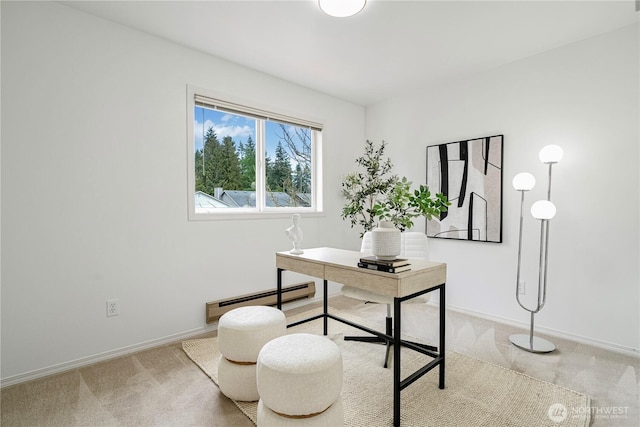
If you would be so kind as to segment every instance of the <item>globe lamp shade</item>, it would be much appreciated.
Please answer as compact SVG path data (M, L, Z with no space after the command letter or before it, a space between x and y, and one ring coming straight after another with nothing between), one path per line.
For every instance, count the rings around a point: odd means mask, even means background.
M551 202L546 200L541 200L534 203L531 208L531 213L533 217L539 220L550 220L554 217L556 213L556 209L555 205Z
M534 188L536 182L535 178L532 174L525 172L516 174L512 181L512 184L515 189L519 191L528 191Z
M363 9L366 4L366 0L318 0L318 3L321 10L328 15L334 17L347 17L355 15Z
M547 164L553 164L557 163L561 160L563 156L563 152L562 148L556 145L548 145L543 147L539 153L539 158L542 163Z

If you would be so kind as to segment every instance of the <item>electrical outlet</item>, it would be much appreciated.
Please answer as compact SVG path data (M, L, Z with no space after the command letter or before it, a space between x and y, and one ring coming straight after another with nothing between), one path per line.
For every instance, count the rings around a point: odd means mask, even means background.
M106 301L107 311L107 317L116 316L120 314L119 311L118 299L112 299L112 300L108 300Z
M524 281L520 281L519 284L518 289L518 293L522 295L526 294L526 282Z

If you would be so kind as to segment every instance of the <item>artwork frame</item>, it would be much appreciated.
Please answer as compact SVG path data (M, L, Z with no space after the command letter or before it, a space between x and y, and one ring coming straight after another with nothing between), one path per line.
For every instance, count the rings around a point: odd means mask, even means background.
M436 238L497 243L502 243L503 163L504 135L501 134L427 146L426 183L432 193L443 193L451 203L447 212L442 212L438 220L426 221L426 233L428 237Z

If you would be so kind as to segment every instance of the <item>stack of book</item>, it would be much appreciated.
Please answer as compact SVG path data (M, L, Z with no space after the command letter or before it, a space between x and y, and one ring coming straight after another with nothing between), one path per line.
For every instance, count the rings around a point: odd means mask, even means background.
M374 256L370 256L366 257L362 257L358 263L358 267L364 268L391 273L399 273L410 270L410 264L408 259L402 259L398 258L393 260L382 260L378 259Z

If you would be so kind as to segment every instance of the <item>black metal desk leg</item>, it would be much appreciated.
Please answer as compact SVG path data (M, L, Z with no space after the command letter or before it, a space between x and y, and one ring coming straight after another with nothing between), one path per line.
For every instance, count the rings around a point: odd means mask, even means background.
M394 308L393 319L394 325L393 340L394 344L393 377L393 423L395 427L400 426L400 395L401 391L400 387L401 377L401 363L400 359L401 347L401 302L398 298L394 298Z
M282 308L282 273L283 269L279 268L277 268L277 307L280 311Z
M441 286L439 291L440 295L440 316L439 323L440 335L439 339L440 345L440 351L441 361L439 367L439 388L444 390L445 386L445 315L446 311L445 300L445 285L444 282Z
M328 282L325 278L323 285L323 308L324 316L323 320L324 324L324 335L326 336L328 332Z

